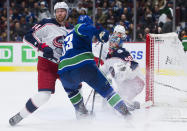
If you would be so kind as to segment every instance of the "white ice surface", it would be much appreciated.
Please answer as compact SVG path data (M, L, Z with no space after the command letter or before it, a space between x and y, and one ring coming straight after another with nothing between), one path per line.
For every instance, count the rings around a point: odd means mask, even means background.
M37 72L0 72L0 127L0 131L187 131L187 114L184 112L187 112L187 106L175 108L169 107L165 108L153 107L149 109L141 109L133 112L131 118L125 119L120 116L115 114L111 109L107 108L101 108L100 98L96 97L95 113L95 117L91 119L85 120L76 120L73 108L68 99L61 85L60 81L57 81L56 88L56 93L51 97L50 101L43 106L36 112L22 121L15 127L11 127L8 122L9 118L16 114L18 111L24 107L26 101L37 92ZM84 85L83 92L85 99L86 99L91 88ZM160 119L164 116L169 116L169 118L172 118L172 114L176 114L178 118L174 119ZM144 99L144 92L138 98L142 103ZM91 109L90 105L91 101L89 101L88 108Z

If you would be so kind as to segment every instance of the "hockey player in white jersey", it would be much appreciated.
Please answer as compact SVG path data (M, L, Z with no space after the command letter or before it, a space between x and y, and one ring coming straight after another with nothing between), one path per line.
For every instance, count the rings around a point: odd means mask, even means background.
M116 87L116 91L123 97L127 104L127 106L129 102L129 106L130 110L134 110L135 109L140 108L140 106L139 102L135 101L133 103L133 99L143 90L144 86L144 80L139 68L138 63L135 61L133 59L129 52L124 48L122 48L123 40L124 40L126 36L124 27L120 25L117 25L114 29L113 33L110 37L109 42L103 45L102 57L101 57L105 64L101 66L101 70L112 80L112 84L116 86L113 87Z
M37 66L38 74L38 93L29 99L26 103L25 107L19 112L9 120L10 125L13 126L20 122L21 120L25 118L36 110L42 105L48 101L51 96L55 91L55 83L57 79L59 77L57 73L58 69L58 62L60 57L62 53L62 43L64 38L67 34L68 33L64 25L64 21L67 20L69 7L68 6L65 2L59 2L55 4L54 8L54 12L55 18L49 19L44 19L40 22L32 27L32 29L24 36L24 40L23 41L32 45L33 47L38 48L39 53L38 54L38 62Z

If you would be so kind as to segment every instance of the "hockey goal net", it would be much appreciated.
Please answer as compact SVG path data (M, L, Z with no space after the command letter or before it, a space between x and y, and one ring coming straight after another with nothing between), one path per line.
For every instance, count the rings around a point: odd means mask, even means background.
M148 34L146 38L146 97L146 101L152 101L153 105L154 106L158 105L156 106L163 105L161 106L168 105L178 106L185 105L181 103L185 103L185 104L187 108L187 84L186 86L187 78L187 70L186 72L187 66L187 58L177 34L175 33L167 33L165 34Z

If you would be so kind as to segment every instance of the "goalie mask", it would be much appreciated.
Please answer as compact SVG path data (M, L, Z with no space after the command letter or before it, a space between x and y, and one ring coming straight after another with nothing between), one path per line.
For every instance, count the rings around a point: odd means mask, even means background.
M61 8L66 10L67 13L66 14L65 21L67 19L68 15L69 8L67 4L64 2L57 2L54 7L54 15L56 18L56 10Z
M124 40L125 40L126 36L126 32L125 34L126 31L124 27L125 26L120 25L116 25L118 26L115 26L113 33L114 34L120 38Z
M113 52L113 50L115 50L119 48L120 47L122 47L121 41L119 37L118 37L113 34L110 38L109 43L109 52Z
M123 42L125 39L126 38L125 29L123 26L119 25L115 26L112 36L110 38L109 43L110 41L109 48L109 52L112 53L112 52L120 47L122 47Z

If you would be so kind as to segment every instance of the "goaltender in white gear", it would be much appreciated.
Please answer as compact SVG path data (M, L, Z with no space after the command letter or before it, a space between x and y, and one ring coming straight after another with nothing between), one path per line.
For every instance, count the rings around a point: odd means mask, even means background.
M109 42L103 45L103 49L101 58L104 62L104 64L100 68L105 75L110 79L111 79L113 87L115 87L117 92L123 97L123 99L133 105L138 106L136 107L131 107L133 108L132 110L136 108L139 108L139 102L133 102L133 100L137 95L141 93L144 87L144 79L137 62L135 62L129 52L124 48L122 48L123 40L126 38L125 29L122 25L117 25L114 29L113 33L110 37ZM100 45L98 44L99 45L94 45L93 49L95 54L94 55L98 56L97 51L95 51L100 49Z

